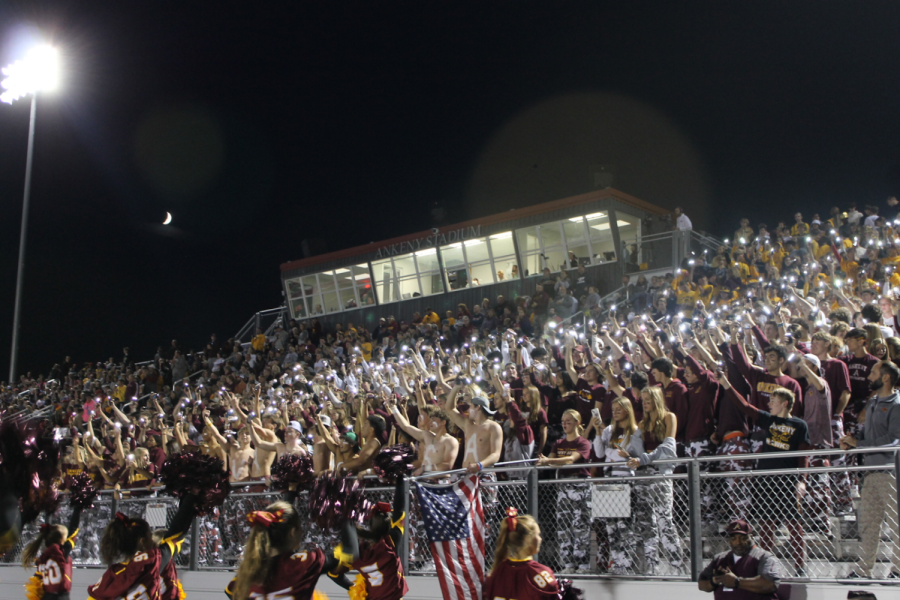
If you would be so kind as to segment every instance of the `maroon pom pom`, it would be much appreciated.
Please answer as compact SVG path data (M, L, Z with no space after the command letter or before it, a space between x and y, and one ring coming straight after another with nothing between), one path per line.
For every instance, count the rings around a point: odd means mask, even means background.
M67 476L65 480L65 487L69 492L69 504L73 509L84 510L93 507L93 502L98 494L98 490L94 486L93 481L88 473L84 472L73 476Z
M0 425L0 459L3 473L6 477L6 483L20 500L23 525L31 522L42 512L55 512L59 504L58 491L54 482L61 452L54 438L43 436L40 426L36 422L4 420Z
M297 484L298 489L309 489L315 480L315 475L312 460L308 455L283 454L273 465L271 469L271 487L286 492L291 484Z
M372 503L364 497L363 492L366 486L354 477L341 478L332 475L319 477L316 481L309 495L309 514L319 527L325 530L338 531L348 521L361 524L372 508Z
M383 448L375 458L372 467L381 482L390 485L394 485L401 474L408 476L414 471L413 463L417 460L417 451L412 447L405 444L399 444L392 446Z
M196 513L201 516L222 505L231 491L229 479L230 473L225 468L222 460L216 457L199 453L183 453L170 458L163 464L159 478L165 486L164 493L181 499L186 493L197 497L195 508Z
M572 581L567 579L557 579L558 587L558 596L559 600L583 600L583 590L579 588L574 587Z

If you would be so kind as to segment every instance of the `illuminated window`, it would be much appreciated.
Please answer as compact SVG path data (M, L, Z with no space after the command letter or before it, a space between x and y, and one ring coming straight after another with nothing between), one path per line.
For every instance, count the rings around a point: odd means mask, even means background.
M286 280L285 284L288 302L293 318L306 318L312 316L328 314L357 308L375 303L370 274L366 263Z

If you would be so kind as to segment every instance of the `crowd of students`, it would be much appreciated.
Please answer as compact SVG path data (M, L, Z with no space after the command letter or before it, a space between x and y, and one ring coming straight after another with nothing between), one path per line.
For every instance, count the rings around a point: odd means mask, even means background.
M549 269L525 282L533 293L437 312L430 309L399 322L390 316L367 328L350 322L327 327L318 320L287 322L267 336L259 330L249 345L212 338L201 352L186 352L175 340L149 364L137 366L128 354L99 363L73 364L68 357L45 377L26 375L0 392L7 413L42 411L44 431L61 439L65 447L61 477L87 471L99 485L124 498L150 494L165 458L183 452L201 452L222 458L235 482L252 481L264 490L274 460L285 453L311 455L316 474L368 474L383 447L410 443L419 449L414 475L463 469L495 480L489 468L498 462L533 460L561 479L551 538L556 568L564 572L658 573L663 563L683 570L682 541L673 522L673 483L655 477L632 486L631 516L594 519L584 507L592 498L588 477L665 474L678 467L661 459L724 454L735 458L708 464L713 470L776 470L851 463L851 457L757 458L758 453L887 445L900 437L900 400L893 390L900 375L899 273L900 223L878 215L879 207L866 207L867 218L852 208L831 210L827 221L795 215L792 224L750 226L748 219L714 254L699 252L666 276L625 278L617 298L604 304L584 266L553 275ZM703 521L720 529L737 517L760 523L760 544L772 550L778 526L789 530L795 573L805 572L804 526L829 535L830 517L851 511L861 478L845 473L831 476L779 475L749 482L731 478L703 490ZM895 502L873 511L892 484L888 472L867 474L862 485L862 576L872 576L882 518L897 521ZM893 460L889 453L873 453L860 460L874 466ZM597 564L589 553L592 528L602 543ZM524 469L501 477L524 477ZM215 550L229 542L216 537Z

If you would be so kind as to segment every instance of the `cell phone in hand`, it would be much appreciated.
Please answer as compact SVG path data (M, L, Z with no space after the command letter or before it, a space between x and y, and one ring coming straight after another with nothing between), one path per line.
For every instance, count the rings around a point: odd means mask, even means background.
M601 415L599 409L595 407L591 410L591 414L593 418L595 418L599 420L601 419Z

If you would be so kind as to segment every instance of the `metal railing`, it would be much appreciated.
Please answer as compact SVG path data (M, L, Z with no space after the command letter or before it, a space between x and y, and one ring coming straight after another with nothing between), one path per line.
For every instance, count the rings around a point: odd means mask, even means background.
M486 522L485 566L491 566L499 523L510 505L538 519L544 540L538 559L559 573L576 578L600 578L697 580L701 571L717 553L729 550L724 528L732 519L743 518L752 525L757 545L776 554L786 581L808 580L822 583L846 581L854 572L865 578L881 579L900 568L898 478L900 474L900 447L842 451L834 449L764 454L764 459L809 456L810 469L753 470L761 454L732 454L656 461L653 466L674 473L647 472L628 477L565 477L568 469L596 468L602 470L610 463L580 464L560 467L508 466L485 470L509 479L483 482L481 490ZM263 481L238 482L223 506L203 517L196 518L176 564L190 570L236 570L249 529L245 515L282 498L280 493L267 489ZM178 507L176 501L155 489L142 497L117 499L104 490L93 508L84 513L73 564L83 567L101 567L97 546L103 529L117 511L146 519L153 528L164 528ZM400 549L406 573L429 576L435 572L413 482L407 480L404 500L408 519ZM331 550L337 542L337 533L320 529L308 508L308 495L302 491L295 505L306 525L303 545ZM37 522L27 525L20 541L0 562L19 563L24 543L37 534ZM394 489L370 480L364 494L372 501L394 501ZM892 454L886 465L856 465L860 454ZM70 515L64 503L51 520L64 524Z
M257 328L263 329L263 333L269 336L278 324L282 324L286 317L287 313L287 307L283 305L279 307L256 312L239 330L234 336L234 340L242 344L249 343L255 334Z

